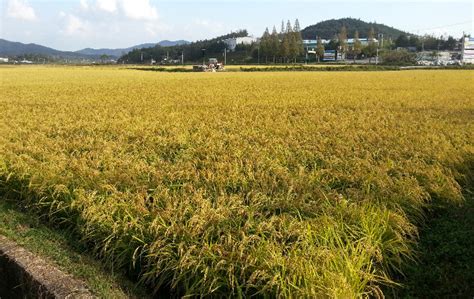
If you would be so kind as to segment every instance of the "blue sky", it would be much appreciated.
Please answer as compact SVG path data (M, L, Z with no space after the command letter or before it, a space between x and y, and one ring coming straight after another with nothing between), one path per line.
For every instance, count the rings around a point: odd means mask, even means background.
M418 34L453 35L460 37L463 31L472 34L474 30L473 20L474 10L473 0L444 1L422 0L417 2L402 0L361 1L349 0L338 2L323 0L283 0L269 1L265 0L243 1L222 0L218 1L120 0L0 0L0 37L14 41L37 43L62 50L76 50L88 47L99 48L107 47L112 48L127 47L142 43L157 42L164 39L174 40L178 39L195 40L213 37L240 29L248 29L251 34L260 36L266 27L276 25L278 30L282 19L292 21L297 18L303 28L323 20L344 17L353 17L368 21L375 21Z

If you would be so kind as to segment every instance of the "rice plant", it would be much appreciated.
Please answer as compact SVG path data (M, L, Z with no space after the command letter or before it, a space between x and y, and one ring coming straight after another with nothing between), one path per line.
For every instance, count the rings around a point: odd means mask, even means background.
M128 270L157 292L168 292L179 296L286 297L351 297L382 296L382 285L397 286L393 278L405 263L415 258L413 247L417 238L417 226L422 224L434 198L458 204L463 200L458 181L468 174L462 166L474 153L474 91L471 71L457 71L245 73L160 73L114 68L15 67L0 69L0 192L61 228L70 230L102 260L115 268Z

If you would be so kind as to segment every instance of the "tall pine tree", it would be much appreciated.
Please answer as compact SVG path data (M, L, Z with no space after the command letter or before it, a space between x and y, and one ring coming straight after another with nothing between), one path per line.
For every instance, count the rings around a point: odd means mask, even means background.
M357 31L355 31L354 39L352 49L352 50L353 59L354 63L357 57L362 51L362 46L361 42L359 38L359 32Z
M276 57L279 55L280 49L279 51L280 46L280 42L278 33L275 26L274 26L270 37L270 41L271 55L273 58L273 63L277 62L276 61Z
M287 62L292 53L292 29L290 21L288 20L286 27L284 30L283 37L281 41L280 48L280 55L282 59L282 62L285 63Z
M372 58L376 55L377 51L377 45L375 41L375 32L373 27L371 27L368 34L368 44L363 50L363 51L368 58L369 56L369 63L371 63Z
M319 62L324 58L325 48L320 37L317 38L316 54L318 58L318 62Z
M268 56L272 55L271 54L271 42L270 38L271 38L268 28L267 27L261 38L260 43L260 52L265 56L265 60L267 64L268 62Z
M338 36L339 49L342 57L344 59L348 49L347 38L347 30L345 26L343 25Z
M293 31L294 39L294 45L293 43L295 58L304 55L305 51L304 50L304 45L301 33L301 29L300 26L298 18L297 20L296 18Z
M281 23L281 28L279 36L280 40L283 40L284 35L286 31L285 30L285 25L283 19Z

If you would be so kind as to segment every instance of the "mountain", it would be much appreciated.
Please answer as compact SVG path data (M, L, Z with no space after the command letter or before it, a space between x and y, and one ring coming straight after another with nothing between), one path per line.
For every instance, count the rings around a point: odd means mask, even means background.
M333 19L320 22L314 25L309 26L302 30L302 35L304 39L314 39L318 36L324 39L332 39L340 30L343 25L347 28L349 38L353 37L356 30L359 32L360 37L367 37L369 31L373 26L376 35L380 33L384 35L384 37L390 37L394 39L403 34L407 34L407 33L387 25L363 21L359 19L349 18L343 18L339 19Z
M165 40L161 41L157 44L163 47L167 47L178 46L190 44L190 42L185 40L180 40L174 41Z
M144 61L148 61L160 59L164 57L168 57L179 60L182 59L183 55L186 62L202 62L204 54L208 57L222 57L226 46L222 41L232 37L241 37L248 36L247 30L239 30L239 31L220 36L210 39L196 41L179 46L159 47L151 47L139 49L135 49L120 57L118 61L128 63L143 63ZM229 60L232 55L229 52ZM249 57L246 53L244 57Z
M84 59L91 60L96 60L102 55L106 55L117 58L135 49L155 47L158 44L152 43L143 44L128 48L120 49L93 49L89 48L74 52L70 51L62 51L36 44L32 43L26 44L18 42L14 42L3 39L0 39L0 56L23 56L27 55L32 56L36 56L49 57L59 59L69 59L80 60ZM158 43L161 47L166 47L189 44L189 42L183 40L173 41L165 40Z
M147 48L151 48L157 45L164 47L169 47L189 44L189 42L184 40L172 41L164 40L157 43L158 44L152 43L148 43L134 46L129 48L109 49L105 48L101 49L96 49L88 48L80 50L75 52L76 53L87 55L92 55L97 56L106 55L118 58L127 53L135 49Z
M58 58L71 59L80 59L91 58L89 56L73 52L63 51L56 50L51 48L39 45L32 43L26 44L18 42L14 42L8 41L4 39L0 39L0 55L5 56L11 56L34 55L45 56Z

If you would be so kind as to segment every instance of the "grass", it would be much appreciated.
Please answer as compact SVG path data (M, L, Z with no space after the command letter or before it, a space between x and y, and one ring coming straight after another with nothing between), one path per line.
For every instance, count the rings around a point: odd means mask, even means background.
M429 219L420 232L420 240L417 247L418 255L418 261L407 265L404 271L405 276L402 280L404 287L394 294L398 297L411 298L445 298L449 297L468 298L474 296L474 177L472 177L463 184L466 201L460 205L449 205L445 203L441 203L432 210ZM471 173L474 173L474 163L468 164Z
M58 227L70 231L82 245L109 266L126 271L156 291L171 290L172 295L300 297L347 297L380 296L384 286L397 286L397 275L414 259L419 227L425 222L428 210L438 201L457 205L464 201L460 181L472 171L462 167L474 153L474 132L472 71L459 71L243 73L160 73L108 68L51 68L33 67L1 69L0 108L4 113L0 123L0 192Z
M13 202L2 199L0 202L0 234L14 241L28 250L50 261L64 271L85 282L91 291L97 296L101 298L148 298L147 291L128 280L124 275L122 271L112 271L96 260L85 251L69 233L59 230L55 230L40 222L37 216L26 211L21 211Z
M314 66L296 65L291 66L263 66L231 67L225 67L226 72L306 72L313 71L317 72L326 71L390 71L400 70L400 67L388 66L350 66L352 65L340 66L331 65L323 66ZM192 68L188 67L137 67L132 69L145 71L161 72L176 73L191 72L195 72ZM128 67L127 69L131 69L133 68Z

